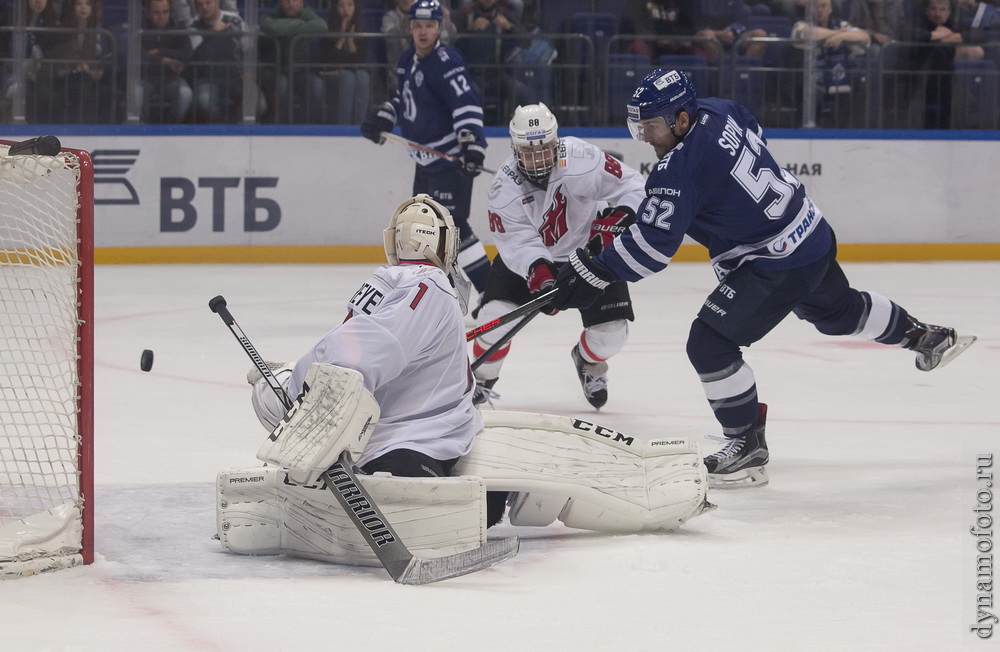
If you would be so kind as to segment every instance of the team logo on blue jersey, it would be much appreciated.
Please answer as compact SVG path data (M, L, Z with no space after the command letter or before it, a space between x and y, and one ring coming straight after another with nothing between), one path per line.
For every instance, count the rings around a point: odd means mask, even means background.
M422 85L424 78L422 71L417 71L413 77L415 85L419 87Z

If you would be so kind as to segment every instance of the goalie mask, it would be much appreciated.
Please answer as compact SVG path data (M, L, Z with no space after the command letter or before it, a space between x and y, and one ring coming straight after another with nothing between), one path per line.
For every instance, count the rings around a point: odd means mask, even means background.
M556 119L544 103L520 106L516 109L509 126L511 146L516 158L518 169L529 179L535 181L544 181L548 177L558 158L558 124Z
M441 269L447 274L456 290L463 314L467 312L468 301L471 291L470 284L457 265L460 242L460 233L448 209L423 192L403 202L392 215L389 226L384 232L384 248L388 262L393 265L409 262L429 262Z

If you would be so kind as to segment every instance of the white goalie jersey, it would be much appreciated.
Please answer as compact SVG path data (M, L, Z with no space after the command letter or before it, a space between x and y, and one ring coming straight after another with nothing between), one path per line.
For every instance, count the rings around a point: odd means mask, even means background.
M464 318L454 291L445 273L431 264L382 266L368 279L348 302L349 314L345 321L331 330L295 364L288 389L290 396L298 395L310 365L317 362L337 365L358 371L363 375L365 388L376 398L381 415L358 463L362 465L391 450L404 447L443 461L469 453L475 435L482 427L482 419L471 400L473 383L464 335ZM436 384L428 385L427 379L434 379Z
M489 223L499 254L510 270L526 278L531 265L540 258L558 263L566 261L571 253L589 242L592 223L600 211L609 206L627 206L635 210L645 197L644 179L638 172L593 145L574 137L563 137L558 140L557 161L544 186L531 182L519 172L515 156L511 154L494 178L489 193Z

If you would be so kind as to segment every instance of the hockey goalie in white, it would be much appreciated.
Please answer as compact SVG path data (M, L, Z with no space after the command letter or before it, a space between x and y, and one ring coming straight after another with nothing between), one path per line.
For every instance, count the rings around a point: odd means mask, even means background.
M262 423L272 432L256 455L268 466L220 472L217 481L218 538L229 551L246 554L286 554L340 563L377 566L379 562L333 495L317 479L346 449L357 459L361 482L413 554L437 558L477 548L487 540L487 529L508 513L512 525L544 526L558 520L571 527L615 533L670 530L713 506L706 500L707 476L697 444L681 438L642 440L591 421L551 415L493 412L483 415L472 405L474 382L470 369L463 317L469 285L457 267L458 233L446 208L421 194L398 207L384 236L388 265L378 269L348 302L348 316L295 363L270 365L289 396L299 397L287 412L257 371L250 372L253 405Z

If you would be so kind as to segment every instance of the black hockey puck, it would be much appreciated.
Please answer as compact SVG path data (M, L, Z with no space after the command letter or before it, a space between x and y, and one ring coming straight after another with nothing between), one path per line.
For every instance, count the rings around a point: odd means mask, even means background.
M140 366L141 370L145 372L149 372L152 368L154 356L153 351L147 349L143 351L141 357Z

